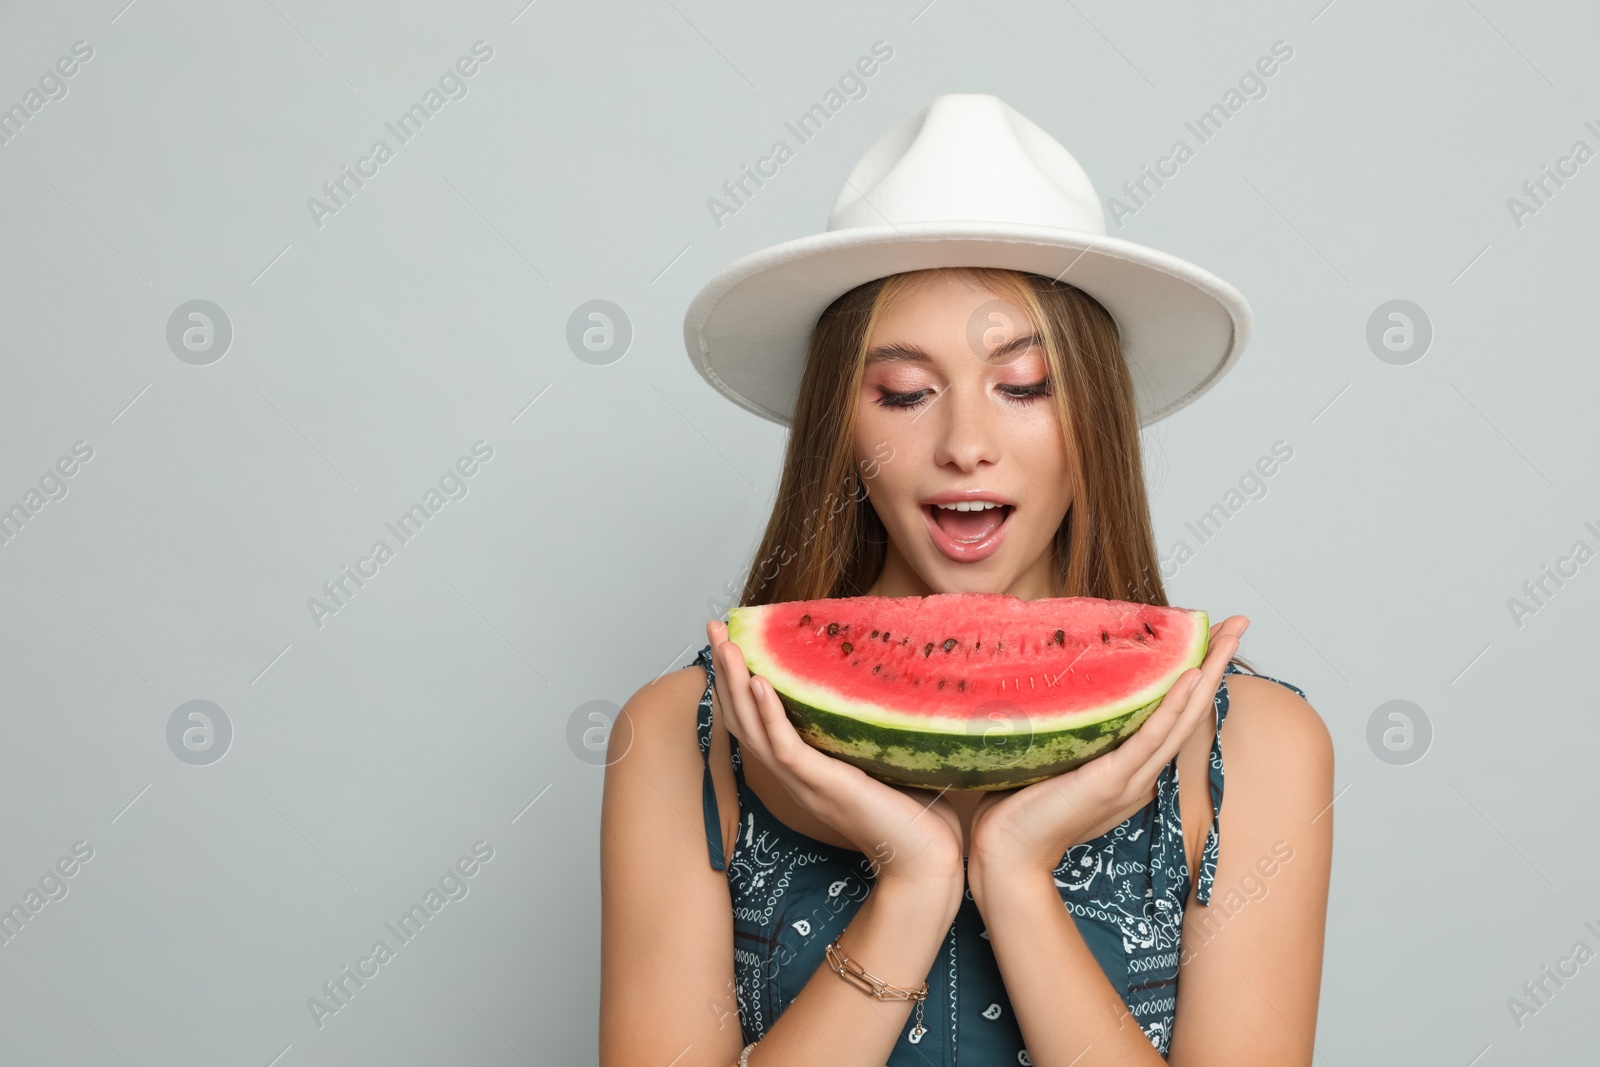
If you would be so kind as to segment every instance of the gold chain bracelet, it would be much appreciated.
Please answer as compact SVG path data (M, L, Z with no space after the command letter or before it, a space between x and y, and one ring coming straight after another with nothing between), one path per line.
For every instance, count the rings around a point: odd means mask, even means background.
M892 985L862 969L860 965L847 957L836 939L826 947L826 955L831 968L849 983L880 1000L911 1000L916 1002L915 1024L908 1038L913 1043L919 1043L927 1029L922 1025L923 1007L929 989L925 980L917 990L906 989Z

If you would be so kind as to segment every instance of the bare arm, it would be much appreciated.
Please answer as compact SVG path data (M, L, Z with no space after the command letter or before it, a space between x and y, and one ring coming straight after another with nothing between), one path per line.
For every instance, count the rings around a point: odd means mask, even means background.
M1229 679L1230 711L1221 736L1228 773L1223 805L1221 848L1209 907L1190 902L1184 916L1178 999L1169 1064L1185 1067L1216 1064L1283 1067L1309 1067L1313 1061L1332 855L1334 751L1328 730L1316 711L1302 698L1274 682L1235 674Z
M1309 1067L1312 1060L1331 854L1332 745L1325 726L1308 703L1275 682L1236 675L1230 681L1230 713L1222 729L1222 744L1229 771L1222 813L1222 840L1210 906L1199 905L1192 886L1184 917L1173 1041L1167 1061L1173 1067ZM1041 1067L1130 1067L1163 1063L1094 959L1048 876L1036 870L989 866L984 875L980 910L1033 1063Z
M670 673L633 694L618 716L610 737L601 816L601 983L599 1053L601 1067L675 1063L675 1067L724 1067L737 1057L740 1047L733 997L732 914L725 873L710 869L700 799L702 766L693 719L705 676L697 667Z
M671 1063L676 1067L729 1067L744 1046L734 997L732 914L726 872L710 868L701 807L702 760L695 736L695 709L706 680L703 670L689 668L669 674L633 695L619 716L611 737L601 819L602 946L600 1028L600 1067ZM750 1057L752 1067L768 1060L826 1064L830 1067L882 1067L914 1006L909 1002L879 1001L846 982L823 963ZM959 881L896 879L881 873L839 940L851 957L888 982L914 989L925 979L958 908L963 887Z

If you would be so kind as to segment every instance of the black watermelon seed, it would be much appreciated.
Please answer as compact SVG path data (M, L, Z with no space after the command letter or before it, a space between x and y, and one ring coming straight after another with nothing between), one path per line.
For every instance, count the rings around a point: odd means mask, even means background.
M850 642L846 641L841 644L842 653L849 654L854 649Z
M878 637L879 631L874 628L869 635L869 639Z
M1003 641L999 641L997 650L1003 651L1004 646Z
M942 678L939 682L938 688L943 689L946 683Z
M975 643L975 648L981 648L981 640Z
M1152 636L1156 636L1155 632L1147 621L1143 625L1146 632Z
M883 634L883 640L887 643L890 638L889 632L885 631Z
M908 643L909 639L908 637L903 637L902 639L902 643L903 645Z
M1108 633L1102 629L1101 635L1103 643L1109 643L1109 638Z
M1064 631L1060 629L1056 629L1054 636L1054 639L1056 644L1064 646Z
M873 673L878 673L881 668L881 664L873 666Z
M828 625L827 629L828 635L833 635L837 633L840 627L836 621Z
M958 684L958 690L964 691L965 687L965 679L961 679Z
M924 653L925 657L930 656L934 646L932 642L929 642L925 647Z
M811 616L808 614L804 614L801 618L799 622L800 625L804 625L810 622Z
M945 640L942 645L943 650L948 653L954 647L958 644L957 639L951 638Z

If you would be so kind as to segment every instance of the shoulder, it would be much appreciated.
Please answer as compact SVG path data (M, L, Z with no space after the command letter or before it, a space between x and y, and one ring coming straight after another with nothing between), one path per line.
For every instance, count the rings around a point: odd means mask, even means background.
M694 666L673 671L639 688L626 702L613 723L606 747L601 823L602 867L634 866L645 856L656 870L707 868L706 830L701 811L705 758L700 750L696 726L699 702L705 688L705 671Z
M707 686L707 673L700 666L692 665L668 673L636 690L623 706L612 728L608 743L606 760L608 769L620 766L626 757L641 757L645 760L655 760L673 752L698 751L696 728L700 700Z
M1228 710L1220 733L1230 794L1237 784L1250 792L1309 803L1332 789L1334 749L1330 733L1319 712L1301 695L1274 680L1241 672L1226 676Z

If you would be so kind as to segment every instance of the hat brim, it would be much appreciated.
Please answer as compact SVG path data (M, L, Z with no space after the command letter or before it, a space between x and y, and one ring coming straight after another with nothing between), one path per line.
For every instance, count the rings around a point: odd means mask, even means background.
M684 319L685 342L695 368L715 389L746 410L784 426L790 422L815 323L831 301L857 285L896 273L958 266L1007 268L1053 277L1078 287L1098 300L1115 319L1134 386L1141 427L1167 417L1204 394L1239 358L1251 332L1252 314L1243 294L1210 272L1169 254L1118 238L1041 226L979 222L945 222L850 228L813 235L771 246L741 258L711 278L691 302Z

